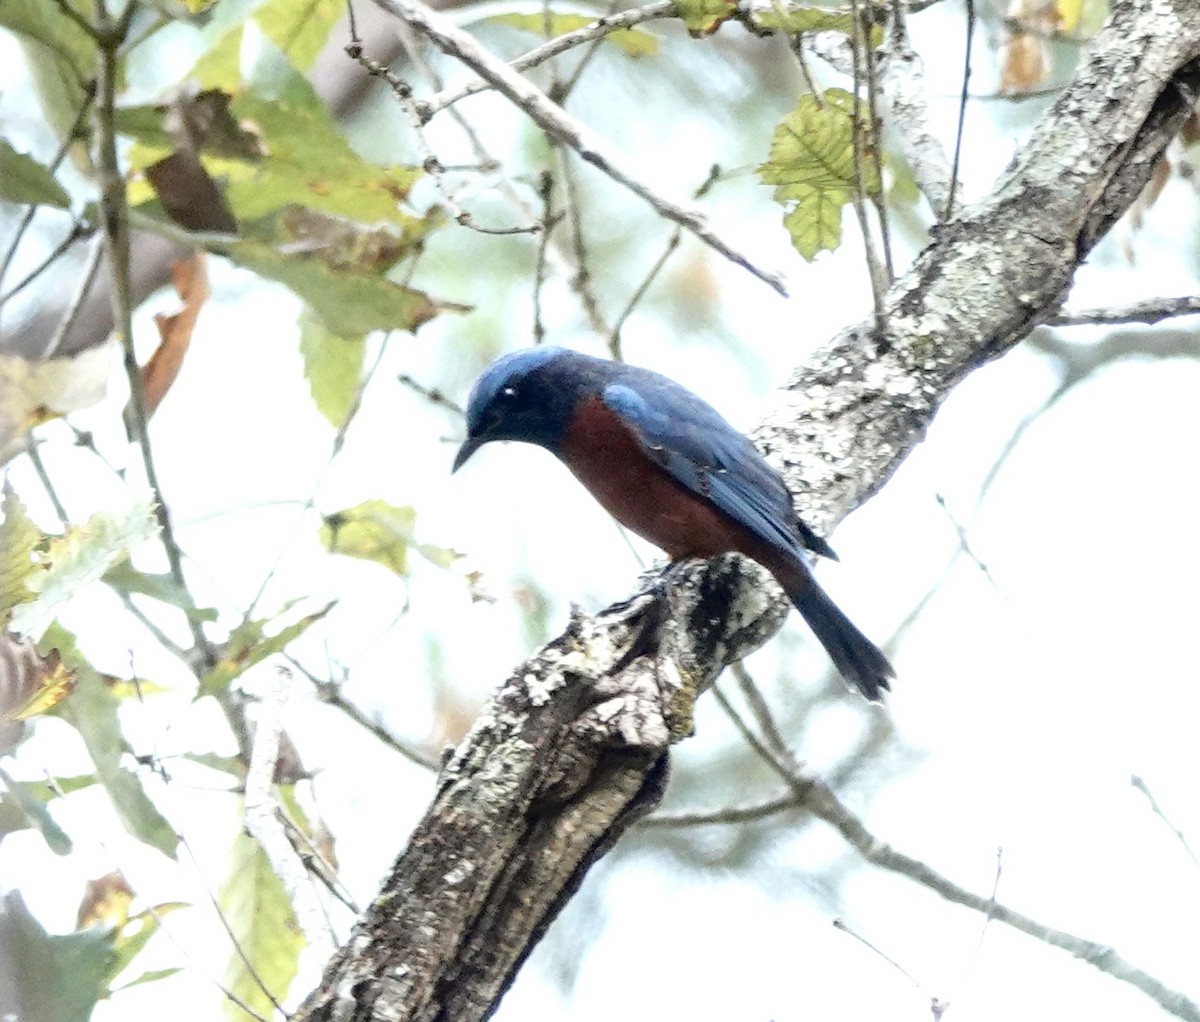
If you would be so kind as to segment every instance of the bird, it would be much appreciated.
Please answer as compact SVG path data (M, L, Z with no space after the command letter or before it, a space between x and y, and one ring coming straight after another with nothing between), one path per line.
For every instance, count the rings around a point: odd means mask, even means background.
M486 367L471 389L465 413L467 436L455 455L452 472L457 472L485 443L514 440L540 446L556 456L618 522L663 550L672 562L736 551L761 564L773 575L846 680L872 702L879 702L896 674L884 653L849 620L815 579L805 551L837 560L832 547L798 518L789 489L747 436L735 429L710 404L680 384L651 370L555 346L537 345L503 355Z

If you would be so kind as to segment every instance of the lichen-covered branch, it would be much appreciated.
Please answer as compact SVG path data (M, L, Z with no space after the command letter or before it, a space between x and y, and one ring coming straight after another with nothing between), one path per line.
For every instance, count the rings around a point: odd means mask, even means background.
M488 1017L519 965L590 866L640 814L659 801L670 743L688 734L692 701L729 664L746 656L774 634L788 607L764 572L734 555L674 570L660 583L595 617L577 617L565 633L515 670L448 764L431 806L374 902L296 1019L474 1020ZM1061 307L1079 262L1139 193L1149 171L1194 105L1200 85L1200 7L1191 0L1117 0L1109 27L1093 42L1075 82L1064 92L989 196L939 228L935 240L885 296L883 321L847 329L797 370L757 436L786 475L808 521L822 532L877 489L923 436L941 402L969 372L1008 350Z

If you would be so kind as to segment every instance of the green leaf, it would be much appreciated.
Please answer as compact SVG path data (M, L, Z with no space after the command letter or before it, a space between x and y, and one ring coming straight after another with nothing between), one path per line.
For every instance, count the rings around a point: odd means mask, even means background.
M48 168L30 156L18 152L5 140L0 137L0 197L14 203L49 205L64 209L70 207L70 196Z
M362 336L347 338L334 334L311 315L303 314L300 321L300 349L304 362L304 370L316 407L335 429L340 429L346 422L354 403L361 378L366 341Z
M4 520L0 522L0 628L11 619L13 610L18 605L32 601L36 596L27 583L43 569L34 560L35 551L43 538L40 531L28 516L23 504L9 484L5 482L2 489L3 497L0 508Z
M188 81L195 82L201 90L214 89L231 92L239 86L241 81L240 56L243 38L243 26L239 24L220 36L198 60L186 77Z
M0 0L0 27L9 29L19 37L32 76L47 117L61 139L65 136L84 100L85 95L84 82L93 74L97 61L95 44L89 35L63 12L57 4L41 0ZM83 18L90 19L93 13L91 0L72 0L72 5Z
M109 567L103 574L102 581L121 594L127 595L138 594L146 596L181 610L192 619L204 622L215 621L219 615L215 608L194 608L191 594L177 583L170 574L150 574L139 571L127 560L121 560Z
M309 70L328 39L331 30L344 10L344 0L269 0L254 12L254 21L286 56L293 67L301 71Z
M298 969L299 956L305 944L286 892L258 844L242 832L235 839L228 876L218 895L220 907L238 951L231 955L226 981L227 988L262 1018L274 1017L274 1004L262 989L263 984L281 1002L286 996L288 988ZM249 1022L250 1017L231 1001L226 1001L226 1016L237 1022Z
M307 616L269 636L265 630L272 620L247 621L234 630L226 644L219 663L201 679L198 696L209 695L227 687L232 681L251 667L270 656L280 652L314 623L324 617L332 607L332 602L320 610Z
M52 540L43 558L48 569L28 581L31 589L38 594L36 601L16 607L13 617L14 628L35 637L39 636L52 619L58 607L83 587L101 578L110 566L134 547L155 535L158 525L151 503L147 498L120 515L104 512L94 515L85 525L72 527L63 535Z
M97 776L106 789L119 819L128 832L145 843L173 858L178 840L175 831L146 795L139 777L122 765L122 760L131 750L122 732L117 710L120 701L108 690L98 673L79 652L73 635L56 623L50 627L40 645L41 650L57 649L64 664L77 673L76 689L54 709L54 713L75 727L83 739L96 769Z
M69 837L53 819L46 806L46 801L38 790L39 786L2 775L7 792L0 794L0 809L9 814L10 824L22 819L25 826L31 826L40 833L50 849L57 855L66 855L72 851L72 843ZM0 829L1 834L20 827L10 826Z
M318 258L289 255L270 245L257 242L239 242L229 246L226 252L228 258L266 278L285 285L304 300L316 317L332 332L340 336L352 336L376 330L398 329L412 331L443 309L457 307L436 303L425 293L397 284L376 272L333 268Z
M838 31L850 36L854 30L853 16L848 12L840 12L815 8L795 8L789 9L779 6L772 9L756 12L755 19L762 27L793 34L827 31Z
M440 567L446 567L460 556L456 551L432 545L416 543L414 539L416 511L412 506L398 507L380 499L373 499L325 516L320 532L321 542L332 552L378 562L402 577L408 574L407 554L410 548Z
M710 35L717 31L721 24L735 14L737 9L736 0L675 0L675 14L682 19L690 34L695 37L700 37Z
M841 241L841 211L854 195L857 185L854 154L853 97L842 89L830 89L820 98L807 94L774 130L769 160L757 169L762 181L775 185L774 199L787 207L783 222L798 252L810 262L821 250L833 250ZM872 160L866 158L862 171L867 193L875 194L880 186ZM870 154L874 141L867 135L862 142L865 153Z
M99 927L61 935L49 935L29 912L18 891L11 891L0 902L0 930L6 934L6 950L12 959L15 975L20 978L18 1018L48 1022L79 1022L90 1018L96 1003L107 993L107 979L114 955L114 935L111 930Z
M595 19L579 14L552 13L548 18L540 13L506 13L485 20L491 23L507 25L545 38L561 36L593 24ZM639 29L622 29L604 35L602 39L615 45L632 57L656 56L660 51L660 42L656 36ZM549 22L549 32L547 35L547 22Z
M115 940L113 960L106 980L109 987L123 971L130 966L159 928L162 917L180 908L191 907L183 901L157 904L152 908L130 917ZM146 973L131 982L123 985L122 989L163 976ZM159 971L168 975L178 970L168 969Z

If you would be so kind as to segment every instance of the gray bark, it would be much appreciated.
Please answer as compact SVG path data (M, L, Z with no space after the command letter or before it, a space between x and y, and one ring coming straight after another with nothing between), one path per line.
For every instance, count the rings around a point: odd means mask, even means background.
M633 598L594 617L576 616L566 631L514 671L444 768L432 803L374 901L295 1019L473 1020L487 1018L531 949L589 868L662 793L670 745L689 734L692 701L731 663L750 654L774 634L789 608L764 571L734 555L674 570ZM1087 50L1080 70L988 197L937 229L936 238L886 296L884 323L863 323L841 333L796 371L756 436L793 487L808 523L822 532L881 486L923 435L942 400L969 372L1007 351L1060 308L1078 264L1137 196L1151 169L1195 104L1200 84L1200 6L1192 0L1117 0L1110 24Z

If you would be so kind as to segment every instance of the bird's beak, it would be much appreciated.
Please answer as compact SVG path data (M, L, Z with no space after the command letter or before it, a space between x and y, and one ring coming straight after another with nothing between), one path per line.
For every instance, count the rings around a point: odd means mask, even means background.
M476 450L486 442L486 438L479 436L468 436L459 449L454 460L452 468L452 473L456 472L472 455Z

